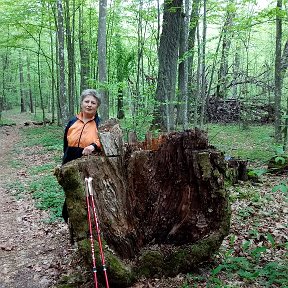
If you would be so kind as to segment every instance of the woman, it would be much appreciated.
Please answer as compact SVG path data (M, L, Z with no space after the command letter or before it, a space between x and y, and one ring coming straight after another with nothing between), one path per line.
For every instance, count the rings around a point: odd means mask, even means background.
M64 154L62 164L64 164L72 160L79 158L84 155L88 155L95 151L100 150L100 146L101 147L98 135L98 130L97 128L100 120L98 116L97 110L101 103L101 101L97 94L96 90L92 89L87 89L82 92L81 97L81 112L70 120L65 129L64 138Z
M87 89L82 92L81 97L81 112L77 115L72 118L68 123L65 129L64 138L64 154L62 164L64 164L68 162L81 157L84 155L90 155L92 152L101 150L101 147L98 135L98 125L100 120L98 116L97 110L101 103L101 101L97 94L96 90L92 89ZM69 217L67 207L66 200L65 200L62 211L62 216L67 224Z

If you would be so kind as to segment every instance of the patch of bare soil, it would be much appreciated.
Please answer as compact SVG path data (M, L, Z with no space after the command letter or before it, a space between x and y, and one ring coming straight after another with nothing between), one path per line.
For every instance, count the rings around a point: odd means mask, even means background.
M17 151L21 145L19 142L19 127L15 126L0 127L0 169L1 173L0 180L0 261L1 265L0 274L0 288L21 287L38 288L53 287L59 277L63 272L64 267L68 265L70 252L68 232L66 225L60 222L52 224L45 223L43 220L49 218L46 212L36 209L33 200L29 194L25 193L20 197L16 197L10 183L24 183L28 176L25 172L25 168L32 164L27 162L23 164L23 170L13 168L13 162L17 160L18 155Z

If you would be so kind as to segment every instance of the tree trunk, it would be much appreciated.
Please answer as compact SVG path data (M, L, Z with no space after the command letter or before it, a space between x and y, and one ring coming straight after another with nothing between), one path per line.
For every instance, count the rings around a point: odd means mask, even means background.
M197 34L199 21L199 11L200 1L198 0L193 0L190 21L190 25L188 41L188 50L192 52L188 58L188 99L193 99L194 97L194 103L193 103L195 108L194 111L194 124L196 127L197 117L197 109L198 97L197 90L198 92L199 74L199 65L194 65L197 67L196 72L197 73L193 73L194 60L195 50L195 43L198 38ZM190 114L191 110L191 109L192 108L188 109L188 113ZM190 119L189 118L188 116L188 122ZM199 50L199 46L198 44L198 48Z
M196 82L195 95L194 112L194 116L193 114L194 120L194 127L198 127L199 120L198 111L200 99L200 94L201 90L200 88L200 84L201 74L200 76L201 68L201 45L199 29L199 22L198 24L196 33L197 37L197 44L198 42L197 49L198 55L197 59L197 63Z
M28 87L29 99L29 105L30 111L33 115L34 112L34 108L33 99L32 93L31 80L30 65L29 54L27 54L27 80L29 88Z
M129 57L126 56L125 51L123 48L122 40L119 36L115 41L116 51L116 74L118 86L117 101L117 118L119 119L123 119L125 115L124 112L124 97L123 85L124 81L127 81L128 75L128 69Z
M157 53L159 56L159 47L160 39L161 23L161 13L160 4L160 0L157 0L157 30L156 41Z
M38 45L37 62L38 86L40 101L42 113L42 118L44 124L45 122L45 113L43 97L42 89L42 85L41 68L40 58L41 56L41 39L42 27L39 31L38 40Z
M54 53L56 50L56 49L54 50L54 40L51 27L51 21L49 21L50 30L49 35L50 33L50 41L51 59L51 98L51 118L51 122L54 123L55 123L55 90L56 86L55 75L55 68L54 57Z
M117 101L117 119L123 119L125 115L124 113L124 109L123 94L123 88L121 87L118 88Z
M26 103L25 99L24 84L23 66L21 54L19 51L19 76L20 98L20 103L21 113L26 112Z
M93 178L94 195L97 205L97 213L101 229L106 245L105 251L109 280L114 287L122 287L129 286L134 280L143 276L150 277L172 276L190 271L200 262L208 259L219 247L224 237L228 234L230 222L230 208L227 194L224 187L224 179L226 168L226 163L222 153L208 146L207 135L198 129L164 135L155 140L148 135L145 142L138 143L134 140L129 144L123 145L121 129L118 124L113 124L100 128L100 137L103 149L103 154L82 158L69 162L56 171L56 175L65 192L68 210L76 241L88 268L91 262L89 243L87 236L87 214L85 206L85 197L84 178L89 176Z
M282 9L282 0L277 0L277 4L276 25L276 36L275 57L275 125L274 123L275 131L275 141L278 143L282 142L281 141L281 109L282 87L281 66L281 52L282 30L282 17L280 13Z
M234 0L230 0L227 6L226 18L223 29L223 34L222 51L219 70L218 73L218 79L217 83L216 96L220 98L226 99L227 93L227 87L228 67L228 60L229 52L231 44L231 36L232 36L231 32L233 21L233 20L235 13L231 6L233 7L234 3Z
M164 9L162 33L160 38L159 55L159 60L158 79L156 93L157 106L155 107L153 125L161 130L169 131L174 129L174 107L175 93L177 70L178 52L179 48L180 24L182 4L183 0L173 0L171 1L164 1Z
M137 71L136 75L135 92L135 98L134 105L135 109L133 114L133 118L136 119L139 117L139 110L141 109L141 105L143 105L143 99L144 79L143 81L144 75L144 65L143 67L144 47L145 39L143 31L144 22L143 17L144 10L143 7L143 0L139 0L139 6L137 18L138 18L137 24Z
M200 127L202 128L204 124L204 117L206 105L206 48L207 28L207 0L203 0L203 28L202 37L201 66L201 70L200 68L201 74L200 85L201 85L200 89L201 93L200 92L201 98L201 104L200 123Z
M59 104L60 114L62 125L65 125L68 121L69 117L69 113L67 105L67 95L65 77L65 66L64 33L63 12L62 0L57 0L57 13L58 11L57 18L58 21L57 26L58 44L58 48L59 70Z
M240 57L238 47L237 48L235 52L234 60L233 65L233 83L236 83L239 76L240 66ZM232 91L232 98L238 99L238 90L237 85L233 85Z
M5 106L6 84L6 71L9 66L9 61L8 56L9 51L7 48L3 56L1 56L2 60L2 83L1 87L0 104L0 121L2 117L2 111L3 111Z
M74 109L75 103L74 99L75 95L75 54L74 39L75 17L75 0L72 1L72 18L70 14L69 0L65 0L65 16L66 38L67 48L68 70L68 91L69 111L69 115L70 117L74 115Z
M288 40L286 40L283 51L281 59L281 71L282 79L284 79L288 66ZM288 98L287 96L285 118L285 122L283 134L284 139L283 140L284 146L284 150L287 151L288 141Z
M3 101L4 103L4 98L2 97L0 97L0 122L2 119L2 117L3 105L4 107L3 103L4 105Z
M88 88L89 70L89 53L88 42L85 36L84 23L83 9L83 5L82 4L79 8L79 37L80 67L80 91L84 91L83 90Z
M54 78L55 79L51 81L54 82L55 87L54 96L54 104L56 109L57 117L57 125L60 126L62 121L61 119L60 104L60 93L59 89L60 85L59 86L60 76L59 69L57 69L59 66L59 44L58 46L59 38L59 32L60 32L58 28L58 2L53 5L54 4L50 4L50 9L52 13L54 19L55 25L57 28L55 42L55 56L56 54L55 61L55 72L52 64L52 67L51 72ZM54 53L53 48L53 46L51 46L51 51L52 55ZM50 35L50 39L53 37L51 33ZM52 123L54 118L52 113ZM53 41L51 41L51 45L53 45ZM49 27L50 25L53 23L49 23ZM52 62L52 57L51 60Z
M190 22L189 17L189 1L185 0L185 9L183 17L181 19L181 30L180 34L179 53L180 62L178 68L178 89L177 114L177 125L182 124L184 130L188 128L188 94L187 96L188 90L188 59L186 55L188 48L188 44L189 22Z
M106 21L107 15L107 0L99 0L99 12L98 35L98 63L99 81L100 85L99 92L101 96L102 103L100 107L101 117L104 121L105 120L109 119L109 95L107 91L107 60L106 49L107 51L106 44L106 25L107 19Z

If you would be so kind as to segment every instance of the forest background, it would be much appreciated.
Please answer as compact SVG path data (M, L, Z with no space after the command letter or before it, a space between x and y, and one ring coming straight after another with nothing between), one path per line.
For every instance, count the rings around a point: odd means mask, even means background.
M43 120L47 121L47 114L52 115L50 121L62 126L78 109L80 92L86 88L97 88L102 97L102 104L100 114L103 120L114 117L121 119L123 128L127 131L135 131L141 138L148 129L169 131L205 125L209 121L234 121L246 124L252 122L274 122L276 142L287 143L287 103L285 74L288 62L288 40L285 30L287 19L286 1L236 1L179 0L167 1L154 0L114 1L45 0L29 1L23 0L15 2L1 0L1 16L0 59L2 70L0 77L0 113L20 104L21 112L28 111L36 114L36 110L41 108Z

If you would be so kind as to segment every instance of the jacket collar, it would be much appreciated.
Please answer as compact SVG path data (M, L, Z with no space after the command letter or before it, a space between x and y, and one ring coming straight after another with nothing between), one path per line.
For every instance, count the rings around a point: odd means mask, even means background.
M83 112L81 112L75 116L77 117L77 118L83 122L84 122L83 119ZM89 119L87 122L92 120L95 119L95 116L94 116L90 118Z

